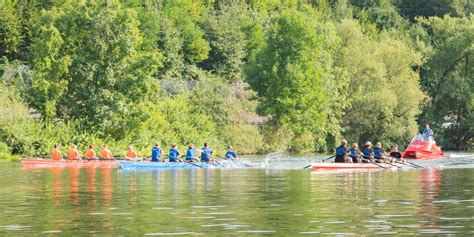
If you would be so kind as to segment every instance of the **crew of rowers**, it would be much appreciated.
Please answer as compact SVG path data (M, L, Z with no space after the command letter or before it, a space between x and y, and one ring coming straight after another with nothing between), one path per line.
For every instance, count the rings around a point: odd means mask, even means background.
M168 162L214 162L216 158L212 158L213 150L209 148L208 143L204 143L203 149L195 149L194 144L190 143L183 160L181 154L178 149L178 145L176 143L171 145L168 155ZM84 155L84 159L89 160L115 160L111 152L106 144L105 144L97 157L93 146L89 145L88 149ZM159 142L158 141L151 150L151 162L165 162L165 156ZM73 145L67 154L67 160L83 160L78 151L76 145ZM136 153L131 145L125 155L126 160L136 161L141 160L138 156L137 151ZM231 160L237 160L238 156L231 145L228 145L224 159ZM52 160L64 160L64 159L56 144L55 144L51 153Z
M358 148L358 144L356 143L352 144L352 148L349 150L347 140L343 139L340 146L336 148L335 163L360 163L362 162L366 163L381 162L386 162L393 163L399 161L403 162L402 154L398 150L398 145L395 144L390 147L389 153L385 152L380 142L376 143L375 147L372 147L372 142L366 142L361 152Z

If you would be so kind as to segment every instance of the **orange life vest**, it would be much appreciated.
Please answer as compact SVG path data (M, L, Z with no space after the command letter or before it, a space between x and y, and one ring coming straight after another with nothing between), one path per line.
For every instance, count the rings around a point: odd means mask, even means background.
M100 154L103 159L109 159L111 158L110 153L111 153L110 150L104 148L104 149L101 150Z
M53 149L52 153L51 151L52 160L60 160L62 155L61 156L61 152L56 148L54 149Z
M128 151L126 155L126 157L131 158L137 158L137 153L134 151Z
M88 149L86 153L85 154L85 158L91 159L96 158L96 157L95 153L93 149Z
M79 159L80 156L77 150L73 149L70 149L67 154L68 159L72 160L77 159Z

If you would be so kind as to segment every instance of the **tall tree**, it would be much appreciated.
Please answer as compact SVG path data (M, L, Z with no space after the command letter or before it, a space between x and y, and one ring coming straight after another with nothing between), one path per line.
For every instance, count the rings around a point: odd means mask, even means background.
M325 95L323 90L322 71L316 60L320 56L321 40L315 30L317 23L313 18L295 10L285 10L271 20L266 39L266 44L262 51L257 54L255 61L249 70L248 79L251 86L257 93L260 104L260 114L271 116L271 120L277 127L288 126L294 135L294 140L305 139L303 148L314 149L314 135L322 131L325 124L325 118L323 105L325 100ZM289 149L300 150L294 148Z
M130 115L133 104L147 96L151 85L151 76L156 74L161 62L161 57L159 52L143 45L143 37L139 29L139 23L136 12L131 9L124 8L119 4L104 5L89 1L70 2L43 12L34 26L33 43L30 48L31 54L31 64L34 70L34 78L29 99L30 104L40 112L46 121L51 121L56 118L63 119L71 118L81 120L86 127L105 131L116 126L117 121Z
M474 136L474 129L472 125L474 122L474 62L473 58L474 52L474 17L472 16L465 18L455 18L447 16L443 18L434 17L424 20L420 20L419 24L427 31L429 36L425 38L433 48L427 56L427 62L422 69L422 87L428 94L430 98L423 110L423 114L420 118L420 122L433 122L445 139L444 145L459 149L467 149Z

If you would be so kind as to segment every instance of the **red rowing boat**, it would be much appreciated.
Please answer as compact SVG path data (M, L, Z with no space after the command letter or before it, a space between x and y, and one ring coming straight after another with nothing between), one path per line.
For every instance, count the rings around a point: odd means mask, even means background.
M379 163L375 164L371 163L312 163L312 169L315 171L333 171L337 170L360 169L386 169L393 168L395 167L389 164Z
M441 147L436 145L436 142L432 138L421 135L417 135L412 141L403 153L402 156L404 158L419 159L430 160L442 158L448 157L441 151Z
M39 168L62 167L87 167L110 168L118 168L119 166L117 160L98 160L88 161L66 160L58 160L60 161L42 159L32 158L20 158L21 161L24 167L29 168Z

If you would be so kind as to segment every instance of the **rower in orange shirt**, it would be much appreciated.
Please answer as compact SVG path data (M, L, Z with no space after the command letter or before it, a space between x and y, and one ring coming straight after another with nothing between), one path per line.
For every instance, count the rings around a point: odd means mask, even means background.
M57 160L55 161L62 160L63 160L63 157L61 153L57 147L57 144L54 144L53 147L53 149L51 153L52 160Z
M97 160L98 159L94 150L93 146L91 145L89 145L89 148L85 154L85 158L88 160L92 160L93 159Z
M105 160L114 159L112 154L110 150L109 150L107 145L105 143L103 147L103 148L100 153L100 157Z
M125 156L126 160L133 160L135 161L138 157L137 153L133 150L132 146L130 146L129 145L128 150Z
M72 145L74 146L69 150L67 154L68 160L83 160L80 157L78 150L77 152L77 147L76 145Z

